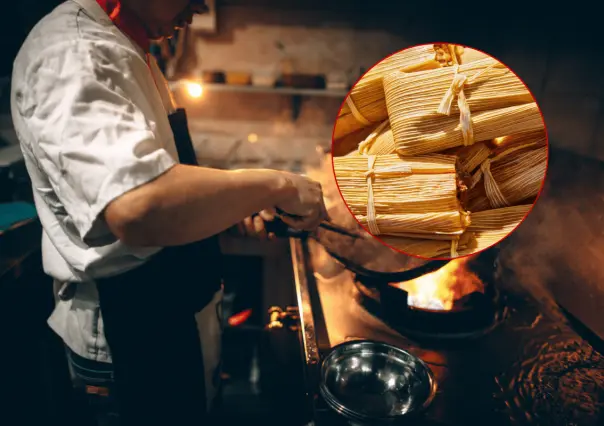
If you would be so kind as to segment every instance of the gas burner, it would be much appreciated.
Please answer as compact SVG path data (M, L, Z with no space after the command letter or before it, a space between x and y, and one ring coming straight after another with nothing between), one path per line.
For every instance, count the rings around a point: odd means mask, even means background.
M483 292L475 291L461 297L445 310L437 303L418 304L399 284L376 282L357 276L355 283L355 298L367 311L386 323L404 336L420 340L454 340L478 338L492 331L505 317L506 311L500 292L492 285L495 267L495 261L485 261L486 256L474 263L468 273L475 274L484 286Z

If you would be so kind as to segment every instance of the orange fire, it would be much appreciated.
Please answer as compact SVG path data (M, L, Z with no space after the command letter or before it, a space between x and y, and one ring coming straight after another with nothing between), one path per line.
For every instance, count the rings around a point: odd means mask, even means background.
M468 257L451 261L439 270L407 282L399 283L396 286L404 290L408 293L408 302L409 306L423 309L440 310L446 311L454 308L455 302L464 297L475 292L484 293L484 285L477 275L467 268Z

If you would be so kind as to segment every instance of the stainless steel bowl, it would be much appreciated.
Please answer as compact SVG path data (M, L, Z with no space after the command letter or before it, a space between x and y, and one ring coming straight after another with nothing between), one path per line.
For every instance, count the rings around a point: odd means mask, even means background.
M352 341L336 346L322 362L320 392L326 403L333 409L351 421L359 423L392 423L422 411L431 403L436 391L434 376L429 368L423 361L407 352L387 344L371 341Z

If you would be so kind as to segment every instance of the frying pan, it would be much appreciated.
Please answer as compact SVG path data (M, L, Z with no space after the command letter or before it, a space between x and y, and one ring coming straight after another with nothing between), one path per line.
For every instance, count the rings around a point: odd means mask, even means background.
M384 245L363 230L340 226L328 221L323 222L317 230L310 232L293 229L277 217L275 220L265 224L267 232L271 232L280 237L306 239L311 238L320 244L327 252L331 256L356 275L364 277L376 282L387 283L408 281L438 270L451 261L449 260L427 260L404 255Z

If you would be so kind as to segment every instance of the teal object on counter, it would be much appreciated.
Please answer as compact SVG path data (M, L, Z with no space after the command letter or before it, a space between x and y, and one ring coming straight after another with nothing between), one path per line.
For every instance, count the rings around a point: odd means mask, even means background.
M6 203L0 204L0 232L5 231L15 224L27 220L37 218L37 212L33 204L22 202L15 202L13 203Z

